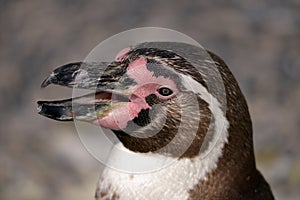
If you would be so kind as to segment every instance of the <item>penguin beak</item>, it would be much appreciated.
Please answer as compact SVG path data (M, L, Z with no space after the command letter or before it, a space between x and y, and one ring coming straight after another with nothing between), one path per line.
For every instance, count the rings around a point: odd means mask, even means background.
M38 113L49 118L60 121L73 121L74 119L95 123L100 119L109 115L112 110L126 105L129 101L130 87L135 82L126 78L126 81L120 81L121 77L125 74L126 68L124 64L116 62L110 63L89 63L77 62L64 65L56 69L42 82L41 87L44 88L51 84L69 87L92 90L92 93L78 97L68 99L51 101L38 101Z

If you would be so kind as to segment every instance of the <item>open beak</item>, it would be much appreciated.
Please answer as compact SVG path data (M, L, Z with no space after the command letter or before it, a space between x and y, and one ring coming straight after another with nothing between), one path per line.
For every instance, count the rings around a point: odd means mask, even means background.
M98 120L110 114L113 109L123 106L129 102L129 94L128 89L133 82L127 80L125 85L121 83L123 79L122 78L126 71L124 64L118 62L106 63L87 63L77 62L64 65L54 70L43 82L41 86L43 88L51 84L61 85L62 86L73 87L92 90L92 93L78 97L63 100L47 101L38 101L38 113L44 116L55 120L64 121L71 121L75 119L94 123Z

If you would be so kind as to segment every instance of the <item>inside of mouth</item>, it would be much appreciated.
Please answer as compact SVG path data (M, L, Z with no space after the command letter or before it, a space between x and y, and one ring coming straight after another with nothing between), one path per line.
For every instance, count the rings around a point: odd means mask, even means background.
M117 101L118 102L128 102L130 101L129 98L125 97L125 96L113 93L107 92L100 92L102 93L97 93L95 94L95 98L96 102L105 102L109 101L113 102Z
M109 92L105 92L101 91L102 92L97 92L93 94L89 94L73 98L73 103L78 104L86 104L101 103L118 102L129 102L129 100L127 97L117 94Z
M106 102L111 101L113 94L108 92L98 92L100 93L95 93L95 102Z

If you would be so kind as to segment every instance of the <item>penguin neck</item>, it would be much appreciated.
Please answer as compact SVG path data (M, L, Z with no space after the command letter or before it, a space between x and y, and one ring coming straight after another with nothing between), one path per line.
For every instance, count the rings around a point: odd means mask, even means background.
M251 118L249 112L248 106L244 96L235 79L233 75L223 60L214 54L209 52L210 55L215 62L222 77L224 83L224 87L226 94L226 118L229 122L228 133L228 143L225 145L222 158L220 160L219 167L228 168L234 170L242 170L245 172L243 174L248 171L252 171L256 169L254 154L253 143L253 134Z
M268 185L256 168L253 146L252 124L246 101L234 77L224 62L218 57L209 51L209 53L214 61L215 61L224 83L231 83L229 84L225 84L227 108L226 109L226 118L229 122L228 133L228 141L225 145L222 151L222 155L218 161L217 168L207 175L207 180L200 180L199 182L190 192L191 199L269 199L273 199L271 191Z
M227 105L226 118L229 122L227 143L225 143L222 153L217 163L217 167L209 173L207 174L206 179L200 181L190 192L191 199L245 199L245 194L249 194L249 196L254 197L251 199L256 199L255 193L252 191L256 191L260 184L262 188L266 188L267 183L256 169L253 147L252 130L252 125L246 102L237 85L236 88L231 88L227 86L226 90L235 90L236 95L227 95Z

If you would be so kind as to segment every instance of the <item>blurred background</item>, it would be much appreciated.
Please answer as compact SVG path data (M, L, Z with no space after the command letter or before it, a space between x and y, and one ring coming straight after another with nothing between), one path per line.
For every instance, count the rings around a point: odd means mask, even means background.
M222 0L197 2L189 1L143 1L135 0L87 1L65 0L44 1L40 0L24 1L16 1L0 0L0 98L0 200L14 199L35 200L71 199L76 200L93 199L96 182L100 174L102 166L86 151L80 141L72 123L60 123L37 115L36 101L42 99L57 99L71 97L72 90L52 86L44 90L40 89L41 82L54 68L67 62L81 60L100 42L115 34L128 29L146 26L155 26L169 28L185 33L196 40L205 47L220 55L230 67L237 79L248 101L254 127L255 151L259 168L271 186L277 199L288 200L298 200L300 196L300 132L300 8L300 0L286 0L220 1Z

